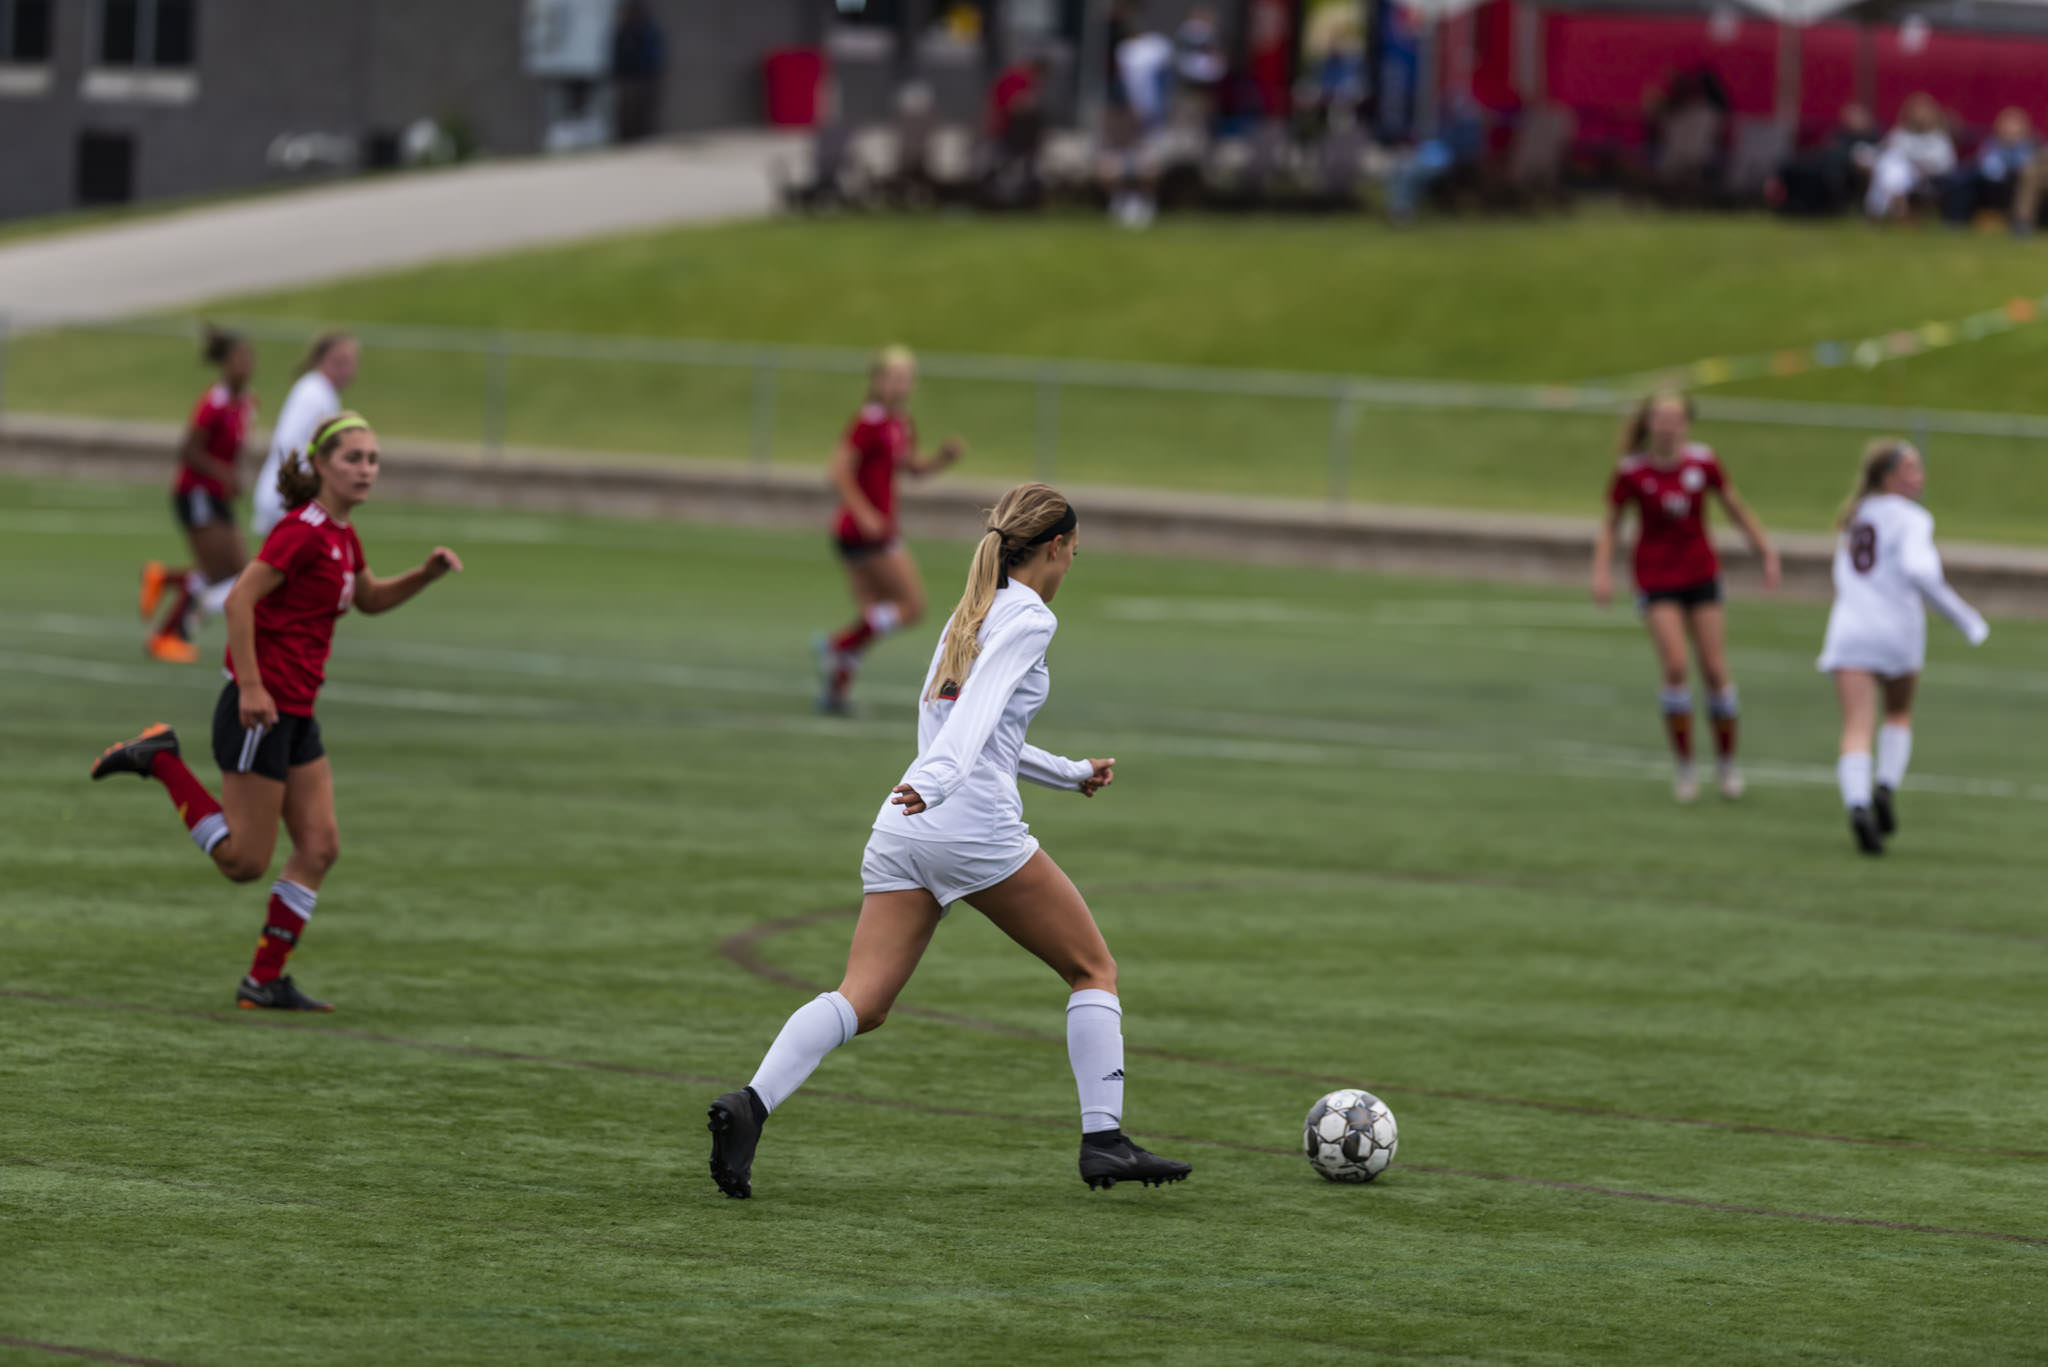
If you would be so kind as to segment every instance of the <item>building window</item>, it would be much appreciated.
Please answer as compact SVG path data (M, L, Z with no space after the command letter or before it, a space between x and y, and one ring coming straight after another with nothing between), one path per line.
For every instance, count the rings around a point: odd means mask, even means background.
M106 67L190 68L196 55L196 0L100 0L97 36L97 66Z
M0 61L19 65L48 63L51 53L51 15L53 0L0 0Z

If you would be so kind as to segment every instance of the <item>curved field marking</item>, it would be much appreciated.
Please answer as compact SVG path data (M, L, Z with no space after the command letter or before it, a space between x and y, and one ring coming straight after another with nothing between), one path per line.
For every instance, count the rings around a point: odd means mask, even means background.
M9 1347L98 1362L123 1364L127 1367L179 1367L179 1365L155 1358L124 1354L108 1350L82 1346L59 1344L0 1334L0 1347Z
M1395 1095L1406 1094L1483 1105L1536 1110L1617 1121L1707 1129L1829 1143L1976 1156L2027 1159L2048 1159L2048 1150L1946 1145L1898 1138L1832 1134L1732 1120L1659 1115L1543 1098L1519 1097L1391 1082L1365 1082L1307 1070L1203 1056L1169 1049L1126 1044L1127 1054L1239 1074L1303 1080L1320 1087L1361 1086ZM788 932L854 916L858 909L836 909L762 922L728 937L720 946L720 953L750 975L809 994L830 989L775 965L758 952L758 945ZM891 1013L959 1028L1042 1043L1064 1044L1064 1035L922 1007L898 1004Z

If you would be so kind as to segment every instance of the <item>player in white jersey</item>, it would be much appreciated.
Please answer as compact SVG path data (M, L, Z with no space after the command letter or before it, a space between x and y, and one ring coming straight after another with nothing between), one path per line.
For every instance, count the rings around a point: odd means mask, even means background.
M709 1107L712 1177L727 1197L750 1197L752 1162L766 1116L803 1083L828 1052L883 1023L952 902L964 899L1061 976L1070 989L1065 1012L1068 1049L1083 1114L1079 1173L1092 1189L1134 1179L1150 1185L1184 1179L1191 1166L1151 1154L1124 1137L1120 1129L1125 1071L1116 967L1085 900L1024 825L1018 778L1091 797L1114 780L1114 759L1064 759L1027 744L1026 731L1050 692L1045 653L1058 625L1049 605L1073 563L1078 541L1076 513L1065 498L1047 485L1026 484L1010 490L992 512L970 568L967 587L943 634L927 675L919 709L917 758L879 810L863 859L864 897L841 985L799 1008L785 1024L747 1087L719 1096Z
M306 449L316 429L342 411L341 394L356 376L360 355L358 343L347 332L322 333L312 344L276 420L267 457L255 482L252 500L252 530L259 545L287 512L277 485L280 471L294 453Z
M1933 517L1917 502L1925 485L1924 463L1916 448L1901 439L1882 439L1866 449L1856 485L1839 518L1840 535L1833 565L1835 598L1818 667L1834 676L1843 717L1837 780L1859 850L1881 855L1884 839L1897 829L1894 795L1902 783L1911 752L1911 707L1926 648L1925 603L1933 605L1975 646L1989 635L1985 620L1946 583L1933 539ZM1877 726L1877 704L1882 694L1883 724ZM1876 752L1873 776L1872 731L1876 729Z

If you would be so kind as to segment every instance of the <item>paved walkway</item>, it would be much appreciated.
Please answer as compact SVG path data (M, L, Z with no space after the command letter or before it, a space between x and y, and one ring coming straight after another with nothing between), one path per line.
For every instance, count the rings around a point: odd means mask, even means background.
M616 151L502 162L366 179L0 246L0 310L16 316L16 326L33 326L38 314L104 318L444 260L670 224L737 219L765 214L774 207L768 167L794 145L785 135L735 133Z

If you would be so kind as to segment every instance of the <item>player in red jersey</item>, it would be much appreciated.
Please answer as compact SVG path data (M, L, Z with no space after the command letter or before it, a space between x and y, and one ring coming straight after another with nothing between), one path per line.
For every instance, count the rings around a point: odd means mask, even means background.
M192 663L198 656L190 636L200 614L219 610L248 556L231 505L239 490L238 459L257 405L248 388L254 372L254 351L240 335L208 327L203 344L203 359L218 368L219 378L196 403L182 443L171 495L174 513L185 532L191 551L191 566L174 568L153 560L143 568L139 607L144 621L154 616L167 588L175 584L177 591L145 643L149 655L172 663Z
M345 411L316 428L307 453L293 453L279 475L287 512L227 599L229 681L219 697L213 720L213 751L223 779L218 802L182 761L175 731L160 723L105 751L92 768L93 779L129 772L163 783L193 839L228 879L239 884L260 879L271 864L280 818L290 836L291 852L269 898L267 919L252 963L235 996L243 1009L332 1010L298 990L283 970L310 917L321 883L337 857L339 840L331 771L314 713L337 618L353 607L367 613L388 612L462 564L453 551L438 546L422 565L388 580L370 573L350 519L377 481L379 454L375 435L362 417Z
M1642 402L1627 423L1595 550L1592 589L1595 600L1604 607L1612 598L1612 560L1618 529L1628 509L1635 508L1639 526L1633 561L1640 609L1658 657L1661 673L1661 707L1676 762L1674 794L1681 803L1695 800L1698 789L1691 744L1693 702L1688 680L1688 636L1710 693L1709 708L1716 732L1718 786L1724 798L1739 798L1744 785L1736 762L1738 692L1727 668L1719 564L1706 527L1706 495L1715 493L1761 558L1766 589L1776 589L1780 575L1779 558L1762 526L1736 492L1711 448L1687 440L1694 407L1683 394L1661 393Z
M921 478L949 467L965 450L959 438L948 438L929 458L919 455L915 427L906 410L917 381L915 360L908 348L892 345L878 353L871 367L867 400L836 447L830 468L831 481L842 498L835 525L835 543L860 615L836 636L820 635L814 643L821 679L820 710L841 715L849 711L849 691L863 653L877 639L916 622L923 614L926 596L914 561L901 539L896 512L896 478L899 470Z

